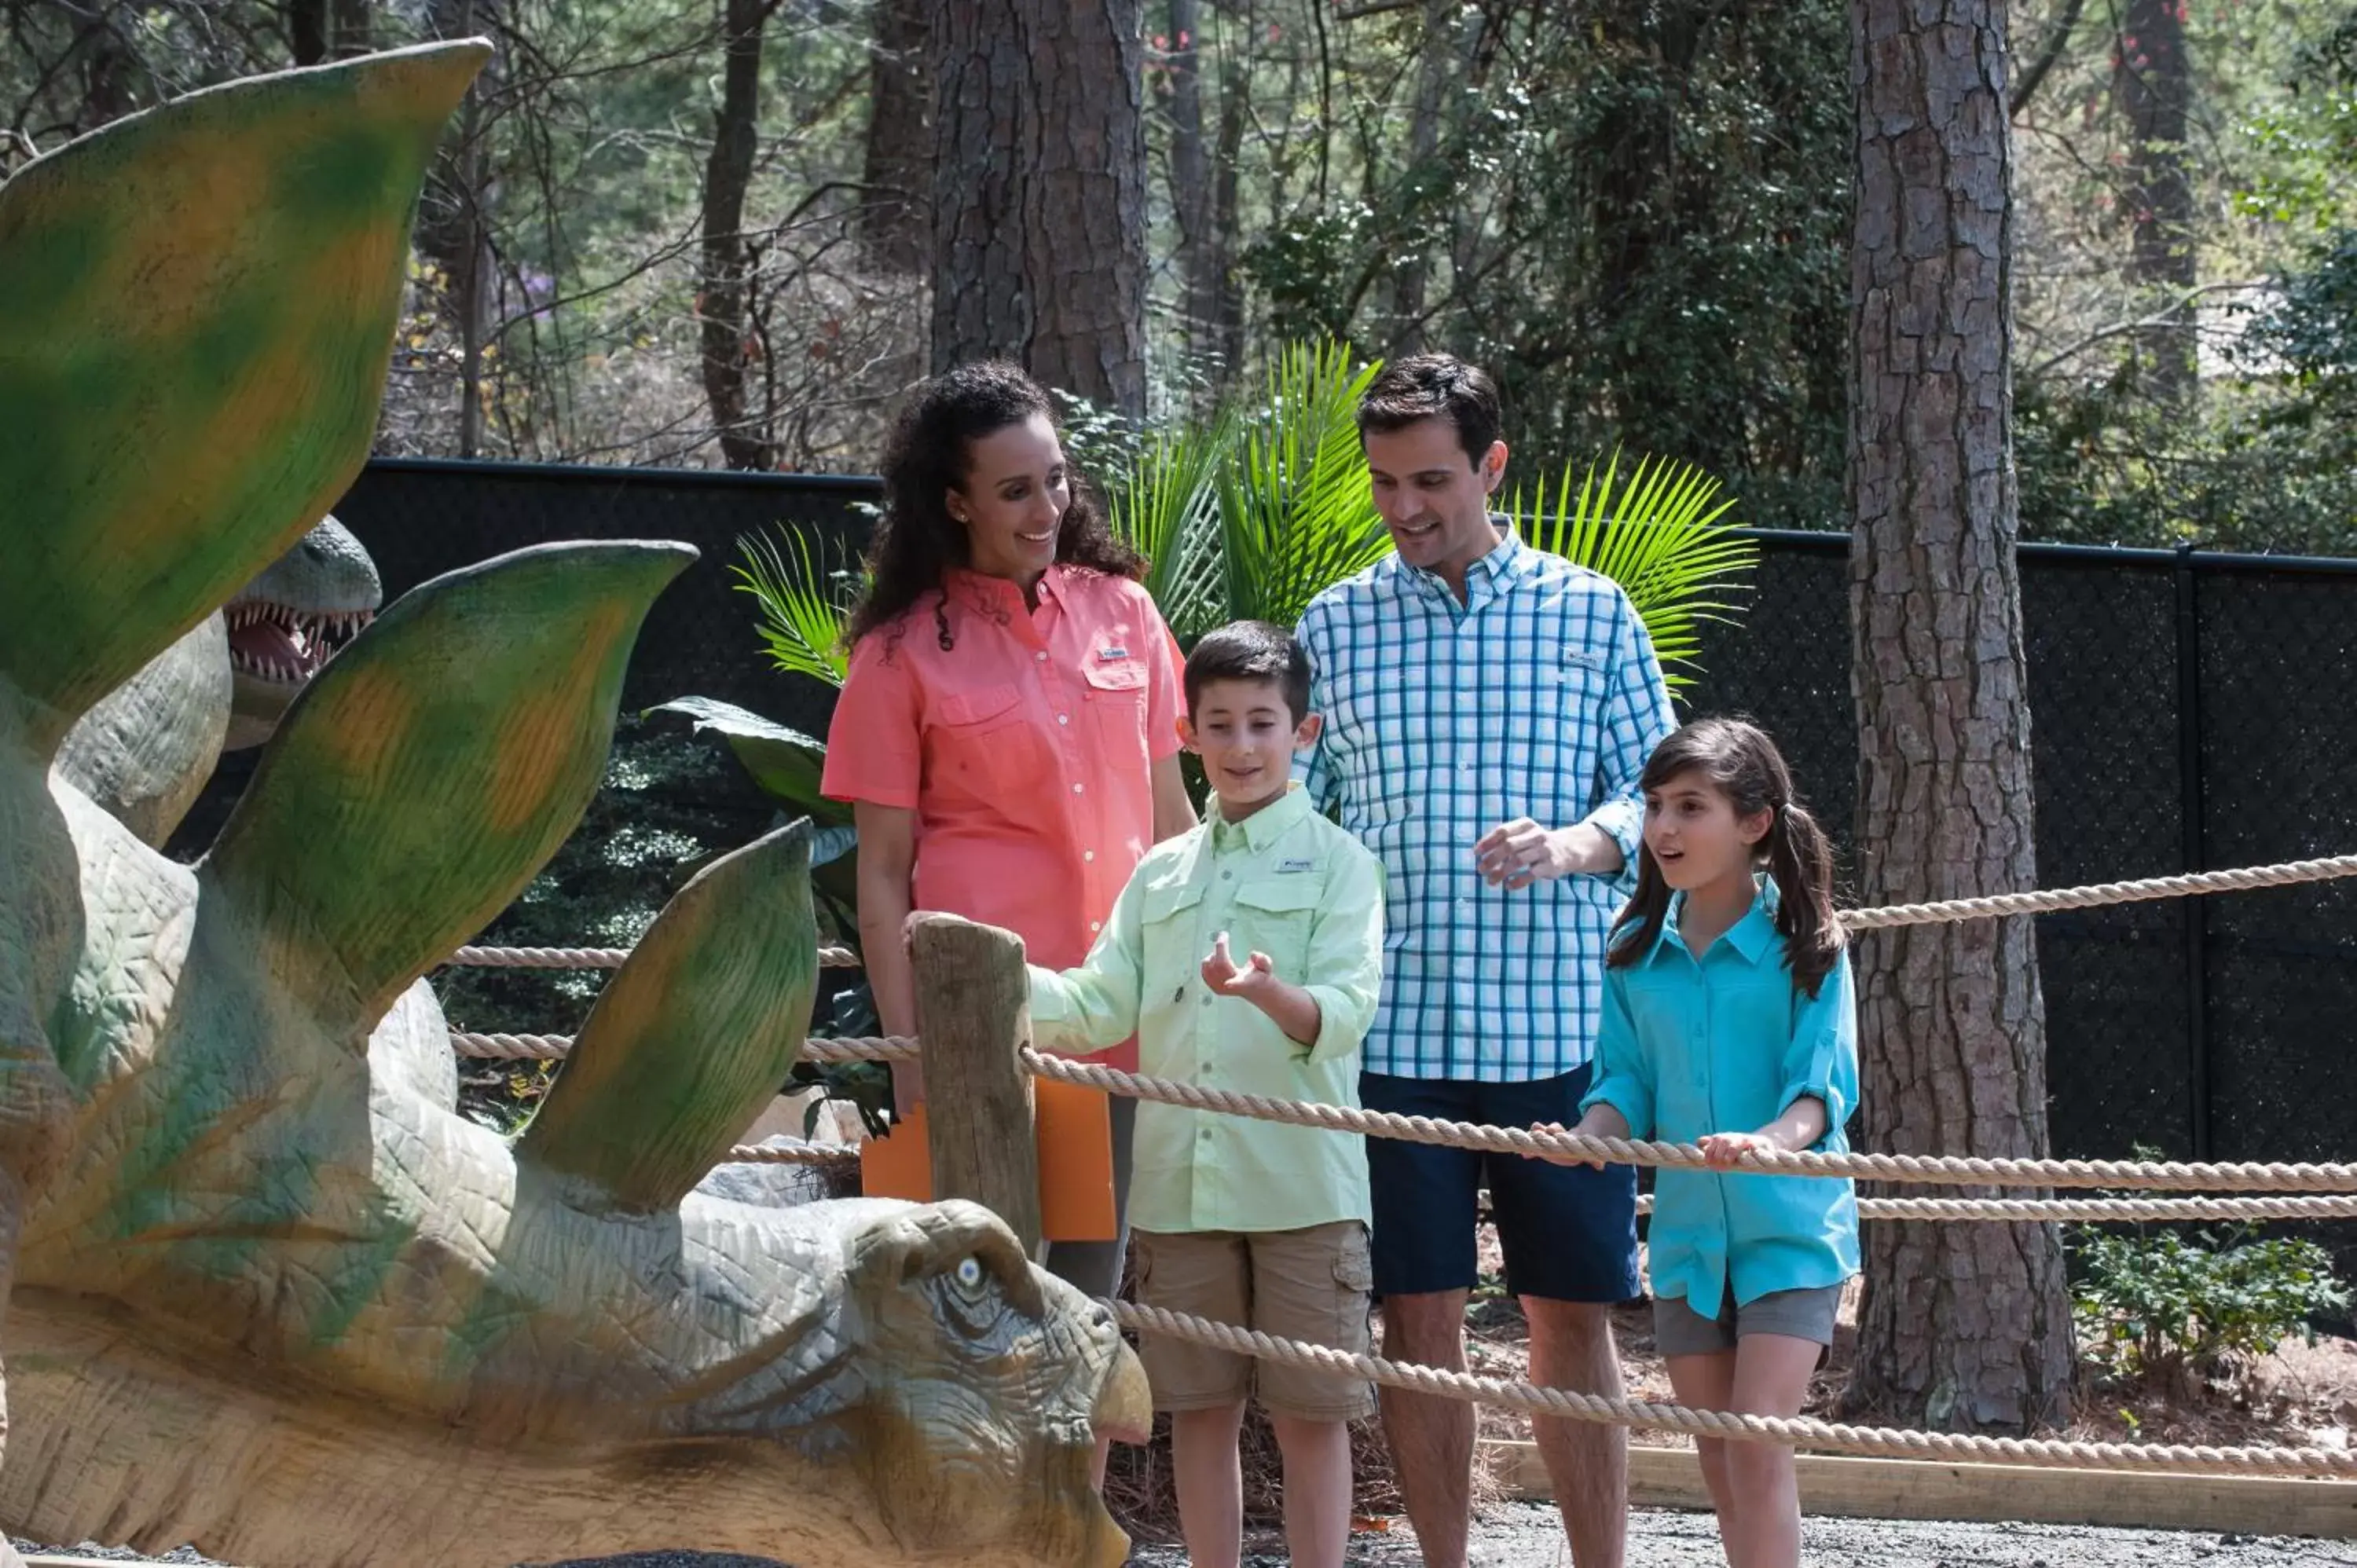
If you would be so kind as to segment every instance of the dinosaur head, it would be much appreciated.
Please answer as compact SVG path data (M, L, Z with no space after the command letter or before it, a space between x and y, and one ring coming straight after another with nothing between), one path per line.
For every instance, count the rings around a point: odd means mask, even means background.
M194 868L167 862L51 768L64 736L101 698L202 625L303 537L366 456L404 277L406 225L441 126L489 51L472 43L425 47L195 92L33 162L0 188L0 477L12 536L0 585L0 1240L8 1414L0 1517L49 1539L195 1544L253 1568L436 1563L465 1568L691 1541L803 1563L1114 1564L1124 1543L1086 1482L1092 1433L1141 1424L1137 1368L1101 1310L1029 1267L1003 1227L971 1207L852 1202L764 1210L696 1191L799 1055L817 977L807 824L792 824L707 866L681 889L604 989L534 1123L513 1144L455 1113L447 1031L422 978L515 899L573 829L604 770L628 656L651 600L694 553L661 541L543 545L427 584L389 607L294 697L212 851Z
M223 607L233 680L233 697L225 750L261 746L304 684L374 616L382 602L382 585L373 562L357 538L329 515L238 593Z

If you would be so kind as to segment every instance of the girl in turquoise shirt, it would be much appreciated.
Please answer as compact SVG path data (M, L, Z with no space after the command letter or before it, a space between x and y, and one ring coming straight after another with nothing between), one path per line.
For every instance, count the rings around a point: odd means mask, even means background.
M1685 725L1654 749L1641 779L1645 815L1635 896L1617 918L1609 943L1596 1071L1576 1133L1699 1144L1714 1169L1660 1171L1648 1242L1657 1343L1679 1401L1692 1407L1787 1416L1797 1414L1832 1336L1841 1284L1858 1270L1855 1193L1847 1179L1730 1173L1750 1150L1846 1150L1843 1128L1857 1100L1853 979L1833 906L1830 843L1795 799L1787 766L1767 736L1749 723L1712 717ZM1696 1445L1731 1568L1798 1568L1800 1513L1791 1449L1771 1444L1699 1438Z

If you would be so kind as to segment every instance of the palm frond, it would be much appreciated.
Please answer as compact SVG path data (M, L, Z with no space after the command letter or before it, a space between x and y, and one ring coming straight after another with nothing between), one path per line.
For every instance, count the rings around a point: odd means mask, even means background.
M1732 598L1757 564L1758 547L1724 521L1735 501L1718 497L1719 482L1690 464L1641 456L1615 495L1621 456L1617 449L1605 459L1601 476L1592 461L1575 491L1569 466L1555 482L1552 502L1544 483L1527 499L1518 486L1505 506L1535 547L1555 553L1612 579L1625 591L1644 621L1673 693L1684 689L1701 647L1700 628L1704 620L1730 621L1738 611Z
M862 584L862 575L845 569L825 575L802 535L780 523L776 531L792 554L791 563L776 541L758 535L742 535L737 542L744 561L731 568L737 590L750 594L759 605L757 633L777 669L811 676L840 688L847 673L848 651L842 640L850 604Z
M1269 371L1263 404L1249 420L1220 477L1220 557L1228 614L1291 626L1317 593L1379 559L1389 542L1372 502L1356 422L1357 403L1380 369L1380 363L1356 365L1347 346L1329 341L1287 344Z
M1149 560L1145 585L1176 635L1186 640L1219 623L1219 588L1215 541L1219 471L1236 436L1233 413L1223 409L1207 421L1157 433L1146 440L1108 498L1108 519L1114 532Z

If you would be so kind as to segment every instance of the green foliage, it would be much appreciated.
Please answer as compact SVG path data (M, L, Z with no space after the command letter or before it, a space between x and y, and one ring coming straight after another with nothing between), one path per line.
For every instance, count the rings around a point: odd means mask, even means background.
M1690 682L1684 670L1699 650L1698 623L1706 619L1728 619L1737 608L1727 597L1757 563L1757 545L1727 531L1719 521L1735 501L1717 499L1718 482L1690 466L1641 457L1615 499L1612 488L1620 459L1616 450L1599 477L1591 464L1575 496L1568 467L1559 479L1552 505L1542 489L1526 507L1519 487L1505 504L1510 515L1527 518L1531 540L1538 547L1587 564L1621 585L1644 620L1673 693Z
M738 590L751 595L758 604L758 632L776 668L790 674L804 674L839 687L847 672L848 654L840 637L849 607L865 585L866 573L845 570L824 573L813 559L805 538L780 524L777 540L748 534L738 541L743 561L730 568ZM787 564L785 551L792 552L792 566Z
M2075 1226L2069 1245L2073 1268L2073 1306L2083 1353L2103 1372L2115 1378L2188 1389L2195 1380L2266 1354L2291 1333L2312 1335L2310 1318L2348 1309L2350 1294L2333 1273L2329 1252L2313 1241L2296 1240L2244 1240L2240 1229L2222 1237L2203 1230L2190 1238L2174 1230L2139 1228L2119 1232Z

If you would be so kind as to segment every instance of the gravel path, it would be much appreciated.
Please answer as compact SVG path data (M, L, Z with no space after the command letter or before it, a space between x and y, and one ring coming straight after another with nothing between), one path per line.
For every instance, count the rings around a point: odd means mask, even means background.
M1804 1557L1811 1568L2357 1568L2357 1541L2019 1524L1979 1524L1815 1520L1804 1523ZM1557 1517L1544 1506L1507 1503L1486 1508L1475 1523L1473 1568L1571 1568ZM1632 1514L1628 1568L1723 1568L1712 1520L1701 1514L1641 1510ZM681 1550L562 1563L556 1568L775 1568L770 1560ZM1351 1568L1407 1568L1420 1562L1413 1535L1402 1524L1392 1530L1354 1536L1349 1556ZM1177 1544L1155 1544L1138 1549L1132 1568L1185 1568L1185 1553ZM1245 1568L1282 1568L1282 1539L1261 1534L1248 1541ZM128 1552L38 1546L19 1541L20 1552L59 1552L141 1562L207 1563L185 1550L162 1559L144 1559Z

